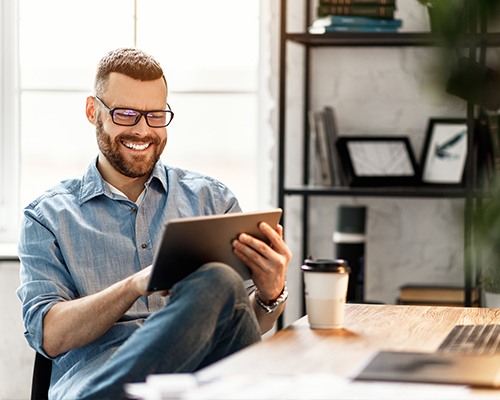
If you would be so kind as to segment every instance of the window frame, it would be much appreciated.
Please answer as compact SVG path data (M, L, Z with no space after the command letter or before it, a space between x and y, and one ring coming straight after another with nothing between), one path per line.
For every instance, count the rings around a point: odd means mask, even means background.
M21 84L20 47L20 21L21 4L19 0L3 0L0 6L0 45L0 55L3 59L0 63L0 72L2 76L0 80L0 256L6 252L5 248L9 249L8 253L12 254L19 238L19 231L23 208L21 192L22 152L21 132L23 127L22 112L22 97L24 89ZM256 200L256 207L262 208L272 203L273 194L266 190L264 196L261 188L270 187L273 180L269 173L273 169L272 162L265 157L267 162L265 168L259 160L257 164L258 196ZM273 148L272 140L268 137L269 131L269 124L262 124L260 117L257 126L257 141L259 149L264 141L267 147ZM257 78L256 93L257 99L261 98L263 86L262 78L267 82L267 76ZM264 11L269 5L261 0L259 0L259 8ZM260 41L262 46L262 34L265 30L261 23L259 27ZM258 75L262 73L262 60L259 60L257 67Z
M19 190L19 181L20 175L19 170L20 148L19 141L20 121L20 90L18 24L18 0L3 0L0 7L0 56L2 61L0 65L0 184L0 243L15 244L17 241L20 217Z

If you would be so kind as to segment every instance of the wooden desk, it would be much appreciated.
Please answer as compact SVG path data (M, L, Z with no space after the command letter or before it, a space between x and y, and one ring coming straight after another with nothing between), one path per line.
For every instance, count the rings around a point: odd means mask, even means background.
M306 316L271 337L200 371L199 376L207 379L238 374L296 374L327 373L344 379L353 377L376 350L393 350L431 352L435 351L455 324L500 323L500 309L444 307L347 304L344 328L337 330L310 330ZM493 398L500 399L500 390L471 389L454 386L464 390L462 398ZM409 388L414 387L419 384L393 383L374 383L387 388L404 385ZM366 393L365 398L384 398L374 394ZM451 388L447 385L432 385L440 387ZM414 398L433 398L422 396L417 396ZM352 384L362 384L360 381Z

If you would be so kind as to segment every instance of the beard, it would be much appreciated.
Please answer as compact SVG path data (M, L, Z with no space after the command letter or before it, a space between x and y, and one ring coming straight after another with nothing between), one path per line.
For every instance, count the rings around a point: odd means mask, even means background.
M124 175L131 178L138 178L150 175L164 148L166 144L166 139L162 141L158 136L149 135L141 138L142 142L147 141L155 150L152 155L145 155L139 154L126 157L121 153L120 149L123 141L134 143L138 137L131 134L122 134L115 137L113 142L110 136L105 130L101 119L98 115L96 122L96 134L98 146L101 152L115 170Z

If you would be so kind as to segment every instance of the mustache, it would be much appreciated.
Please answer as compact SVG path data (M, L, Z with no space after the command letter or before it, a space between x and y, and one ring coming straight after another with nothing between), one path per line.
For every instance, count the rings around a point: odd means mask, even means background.
M161 141L159 137L152 135L148 135L140 137L137 137L136 135L125 133L118 135L115 139L115 141L124 141L134 143L142 143L149 142L155 145L159 145Z

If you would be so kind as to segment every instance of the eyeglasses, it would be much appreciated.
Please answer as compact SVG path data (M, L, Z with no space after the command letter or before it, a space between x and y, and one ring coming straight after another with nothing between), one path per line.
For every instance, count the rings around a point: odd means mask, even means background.
M144 115L147 125L153 128L160 128L168 126L174 117L174 113L170 109L170 107L167 102L168 110L158 110L144 111L127 108L115 108L111 109L99 98L96 95L95 98L98 102L110 115L114 124L122 126L134 126L139 122L142 116Z

